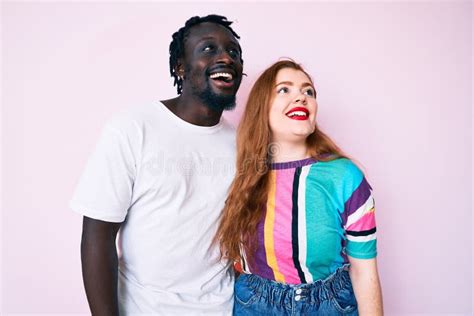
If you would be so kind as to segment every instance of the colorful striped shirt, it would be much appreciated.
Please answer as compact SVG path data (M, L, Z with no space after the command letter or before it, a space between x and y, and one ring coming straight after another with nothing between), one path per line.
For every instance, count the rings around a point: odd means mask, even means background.
M311 158L302 160L284 163L274 163L271 167L268 197L264 215L257 227L257 248L252 260L248 260L242 253L242 268L244 273L252 273L261 277L283 283L294 284L308 283L323 279L335 272L340 267L348 262L347 255L361 259L368 259L376 257L376 229L374 211L374 202L371 192L371 188L360 169L352 162L344 157L326 162L318 161Z

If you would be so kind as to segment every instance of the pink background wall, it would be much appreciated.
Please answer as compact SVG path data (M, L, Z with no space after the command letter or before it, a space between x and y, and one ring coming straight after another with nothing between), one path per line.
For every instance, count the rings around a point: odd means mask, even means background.
M379 264L387 315L468 315L472 313L472 227L472 22L473 10L471 2L350 2L287 3L181 4L151 3L35 3L7 2L2 4L2 228L2 313L88 313L81 277L79 253L81 217L68 209L68 201L105 120L119 109L175 96L175 90L168 75L168 46L172 35L190 16L218 13L238 21L233 27L242 37L246 76L238 95L239 109L226 115L237 123L250 87L261 70L282 56L289 56L302 63L313 76L319 90L319 123L346 151L362 163L375 190L379 236Z

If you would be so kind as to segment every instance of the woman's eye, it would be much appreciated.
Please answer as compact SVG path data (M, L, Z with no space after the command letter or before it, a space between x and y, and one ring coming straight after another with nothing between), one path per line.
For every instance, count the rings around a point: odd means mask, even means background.
M309 96L311 97L315 97L315 91L313 89L309 89L304 92L304 93Z
M287 92L289 91L287 87L283 87L277 90L278 95L279 94L289 93Z

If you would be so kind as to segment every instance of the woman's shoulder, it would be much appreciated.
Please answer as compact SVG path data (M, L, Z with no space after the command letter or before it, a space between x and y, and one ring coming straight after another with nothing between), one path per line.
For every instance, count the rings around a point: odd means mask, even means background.
M363 172L361 170L354 161L348 158L337 158L333 159L328 159L324 161L319 161L313 165L313 170L309 174L311 183L315 183L315 188L322 188L333 197L333 201L340 201L337 203L343 203L348 200L357 189L364 183L366 183ZM338 206L342 209L342 204Z
M353 189L359 185L364 179L364 174L355 162L348 158L341 157L330 160L324 161L320 161L317 163L320 175L324 175L325 178L329 178L334 185L339 187L340 186Z
M352 177L354 176L359 177L363 174L359 167L351 159L343 157L341 157L325 161L321 161L317 162L322 166L320 167L328 168L342 176L348 177Z

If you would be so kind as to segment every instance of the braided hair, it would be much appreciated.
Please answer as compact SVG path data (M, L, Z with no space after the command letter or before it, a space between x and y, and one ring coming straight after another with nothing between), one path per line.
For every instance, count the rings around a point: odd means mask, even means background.
M172 35L173 40L170 44L169 49L170 56L169 60L170 74L174 79L173 85L177 87L177 93L181 95L182 89L182 80L177 73L177 69L178 59L182 58L184 53L184 42L188 35L189 35L189 31L192 27L201 23L208 22L218 24L223 26L231 32L235 38L240 39L240 37L230 26L233 22L227 20L227 18L223 16L211 14L203 17L195 16L189 19L185 22L185 26L180 28L179 30ZM241 49L239 45L240 52Z

